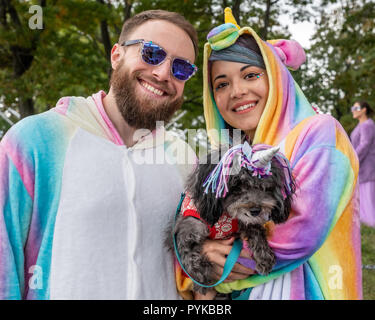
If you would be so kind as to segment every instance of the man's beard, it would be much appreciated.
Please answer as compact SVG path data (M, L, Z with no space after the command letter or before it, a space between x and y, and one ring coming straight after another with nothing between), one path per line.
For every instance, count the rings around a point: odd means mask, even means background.
M123 118L127 123L130 126L137 129L143 129L154 130L156 126L156 121L163 121L164 124L168 123L173 115L181 106L183 102L183 96L172 99L163 99L163 102L159 102L158 99L145 98L136 95L137 77L139 73L135 72L133 77L125 69L123 64L121 67L114 70L113 71L110 84L113 90L116 103L119 110ZM158 86L162 89L166 86L162 84ZM166 89L163 91L171 92Z

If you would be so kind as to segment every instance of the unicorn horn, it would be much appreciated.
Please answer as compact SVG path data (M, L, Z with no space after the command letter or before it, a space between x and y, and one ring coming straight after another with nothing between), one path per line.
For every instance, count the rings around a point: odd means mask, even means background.
M240 28L235 19L232 13L232 12L231 8L227 7L226 7L224 11L224 17L225 23L230 23L234 24L237 28L237 29L241 29Z
M252 165L258 168L262 168L266 167L269 162L271 161L275 154L279 151L280 147L277 146L272 148L255 152L254 153L251 159Z

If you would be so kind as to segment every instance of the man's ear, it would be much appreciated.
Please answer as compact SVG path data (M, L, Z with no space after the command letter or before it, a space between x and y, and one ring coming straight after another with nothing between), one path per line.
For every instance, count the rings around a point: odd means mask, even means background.
M123 54L124 53L120 44L116 43L112 48L111 53L111 61L112 69L114 69L115 70L120 64Z

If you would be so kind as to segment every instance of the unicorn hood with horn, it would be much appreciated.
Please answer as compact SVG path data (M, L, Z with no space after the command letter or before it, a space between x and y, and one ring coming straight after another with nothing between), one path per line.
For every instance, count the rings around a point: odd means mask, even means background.
M288 221L275 226L268 241L276 256L277 262L272 272L267 276L253 275L246 279L222 284L216 287L217 291L224 293L251 288L250 299L362 299L362 286L360 240L360 230L357 183L358 169L358 160L346 134L339 122L329 115L316 113L287 69L295 70L305 61L304 49L296 42L291 40L275 40L263 41L251 27L239 27L232 15L230 8L225 8L225 23L213 29L208 35L208 43L205 44L203 72L204 82L204 114L208 133L213 147L226 142L220 141L217 136L209 134L213 129L220 130L228 127L214 101L210 78L211 53L233 46L241 35L248 34L254 38L260 50L270 86L267 101L251 144L265 144L278 147L290 162L297 185L297 190Z

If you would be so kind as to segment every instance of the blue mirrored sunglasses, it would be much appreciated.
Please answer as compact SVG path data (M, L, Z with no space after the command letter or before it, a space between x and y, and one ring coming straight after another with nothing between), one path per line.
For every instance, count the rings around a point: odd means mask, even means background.
M351 111L360 111L361 109L361 107L359 106L352 106L351 109Z
M147 42L142 39L138 39L136 40L132 40L126 41L121 44L123 46L129 46L135 44L142 43L141 54L143 61L150 65L157 66L163 63L167 59L167 54L165 50L161 47L155 44L151 41ZM184 59L175 57L172 61L171 68L171 72L174 77L179 80L186 81L194 75L198 69L195 65Z

